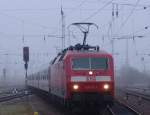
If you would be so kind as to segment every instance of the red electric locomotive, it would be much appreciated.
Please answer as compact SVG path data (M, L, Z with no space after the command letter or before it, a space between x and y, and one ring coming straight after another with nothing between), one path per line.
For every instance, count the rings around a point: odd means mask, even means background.
M113 102L114 92L114 75L113 60L111 55L103 51L99 51L98 49L100 48L96 47L92 47L87 45L86 46L80 45L79 44L74 47L69 48L61 54L57 56L57 57L52 63L50 69L51 72L50 77L50 93L57 96L61 98L66 102L70 104L78 103L90 103L92 102L98 104L111 103ZM90 50L93 49L95 50Z
M112 56L104 51L99 50L99 46L92 46L85 44L86 38L86 31L85 34L84 41L82 45L78 44L74 46L71 46L65 49L60 53L57 56L51 63L47 71L41 72L44 74L37 74L30 76L29 77L28 82L28 86L33 87L40 90L46 92L54 101L55 99L59 100L67 105L71 106L76 104L80 105L81 104L87 105L92 103L93 104L100 105L113 103L114 93L114 67L113 60ZM46 83L46 85L44 84L41 83ZM43 89L41 86L44 86Z

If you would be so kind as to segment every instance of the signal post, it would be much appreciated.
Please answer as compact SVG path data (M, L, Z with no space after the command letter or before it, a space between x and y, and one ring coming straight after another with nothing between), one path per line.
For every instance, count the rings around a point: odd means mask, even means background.
M25 85L27 88L27 82L28 70L27 72L28 68L29 56L29 47L25 46L27 47L23 47L23 61L25 62L24 67L26 72L25 75Z

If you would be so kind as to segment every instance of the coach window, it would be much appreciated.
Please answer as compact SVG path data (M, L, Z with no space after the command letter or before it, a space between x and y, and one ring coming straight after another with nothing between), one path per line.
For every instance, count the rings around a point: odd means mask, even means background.
M62 55L58 56L55 62L54 63L54 64L58 62L61 57L61 56Z
M60 56L59 61L62 61L65 55L65 53L64 53Z
M54 64L57 58L56 56L51 63Z

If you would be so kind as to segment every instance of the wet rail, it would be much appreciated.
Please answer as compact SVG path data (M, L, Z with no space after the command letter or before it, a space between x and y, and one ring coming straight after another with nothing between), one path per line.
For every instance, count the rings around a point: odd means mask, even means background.
M146 89L140 88L126 87L128 88L118 88L118 90L116 92L116 99L127 105L131 107L135 110L142 114L143 115L150 115L150 105L149 107L150 103L150 95L149 90L147 87Z
M20 92L19 92L15 94L11 94L6 96L0 97L0 102L4 102L9 101L14 99L19 98L26 96L31 95L31 92L28 92L24 91L26 92L22 91Z
M12 87L4 88L0 88L0 96L3 95L5 95L19 92L26 90L27 90L24 86L20 87L21 86L16 87L18 86L13 87L12 85Z
M137 97L140 99L142 99L150 102L150 95L141 93L142 92L132 91L128 90L126 93L126 96L130 96L129 95Z
M107 106L107 110L109 111L109 115L141 115L141 114L132 108L127 105L124 105L126 104L119 102L121 101L115 101L114 106L111 107Z

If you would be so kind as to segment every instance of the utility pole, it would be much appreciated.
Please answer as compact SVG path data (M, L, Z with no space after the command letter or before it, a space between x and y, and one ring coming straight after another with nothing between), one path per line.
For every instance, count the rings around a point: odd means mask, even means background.
M113 34L113 30L114 20L114 4L112 4L112 20L110 25L111 31L111 39L112 51L112 55L114 55L114 40L112 38Z
M65 18L64 13L61 5L61 14L62 26L62 51L65 47Z
M3 68L3 76L2 83L3 81L3 86L6 86L7 82L6 84L6 68Z
M145 68L145 58L143 57L142 56L141 60L143 63L143 70L144 74L146 69Z
M119 13L118 8L118 4L112 3L112 21L110 23L111 34L110 32L111 36L111 40L112 52L113 57L114 55L114 39L113 38L115 26L115 19L118 18Z
M141 62L143 65L143 71L145 74L146 70L146 65L145 60L145 56L150 56L150 53L139 53L135 54L138 56L139 54L141 57Z
M126 59L125 63L128 65L129 65L129 61L128 50L129 45L128 44L128 39L133 39L131 38L126 38Z
M121 40L126 39L126 56L125 63L128 67L129 64L129 60L128 49L128 39L135 39L132 37L119 37L121 38L117 37L119 38L112 38L115 39Z
M110 30L111 28L110 32L111 31L110 35L111 33L111 40L112 52L113 57L114 55L114 39L112 39L113 35L114 26L115 16L115 5L116 4L112 3L112 20L110 24Z
M137 36L133 35L135 36L130 36L116 37L112 38L115 39L121 40L126 39L126 56L125 63L128 67L129 63L129 47L128 43L129 41L127 40L131 39L134 40L136 38L141 38L145 36Z
M11 63L8 61L10 61L9 57L9 53L5 53L4 56L5 54L5 62L6 64L4 68L3 69L3 74L4 80L3 78L4 82L3 85L5 88L8 84L9 78L10 75L9 74L9 68L8 64Z

